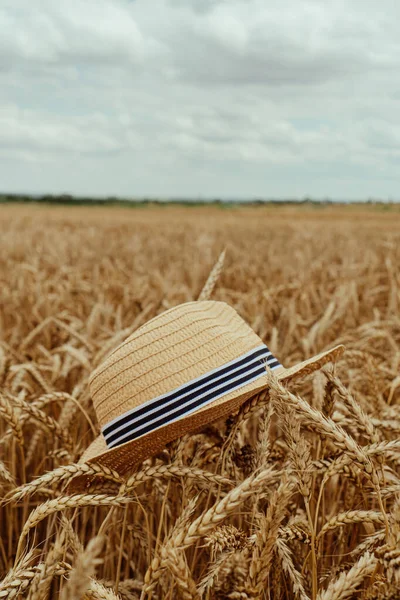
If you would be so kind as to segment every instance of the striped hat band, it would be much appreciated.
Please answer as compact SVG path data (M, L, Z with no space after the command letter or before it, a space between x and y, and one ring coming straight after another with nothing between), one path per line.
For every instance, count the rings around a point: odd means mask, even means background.
M113 351L93 373L90 379L90 390L97 416L107 447L111 449L166 427L208 407L223 402L226 396L247 391L250 385L264 375L266 367L273 369L283 368L261 339L233 308L222 302L208 301L186 303L158 315L139 328Z
M159 396L145 403L139 407L134 408L114 419L101 429L108 447L112 448L137 438L184 417L207 405L228 393L239 389L264 375L267 365L271 370L282 366L269 350L266 344L262 344L257 348L228 363L210 371L203 375L165 394Z

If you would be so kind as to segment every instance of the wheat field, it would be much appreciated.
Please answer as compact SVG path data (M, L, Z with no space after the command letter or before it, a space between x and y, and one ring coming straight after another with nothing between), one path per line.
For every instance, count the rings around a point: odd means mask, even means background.
M198 600L396 598L400 597L400 212L395 208L385 211L377 207L297 207L212 208L152 207L136 209L3 205L0 209L0 599L171 599ZM338 362L285 387L271 376L269 392L248 400L236 414L169 444L162 453L126 476L94 464L89 470L94 482L84 493L71 493L70 483L89 468L78 465L80 455L99 432L88 389L88 376L113 348L148 319L177 304L199 298L200 294L232 304L286 367L340 343L347 349ZM203 287L223 249L226 256L214 289Z

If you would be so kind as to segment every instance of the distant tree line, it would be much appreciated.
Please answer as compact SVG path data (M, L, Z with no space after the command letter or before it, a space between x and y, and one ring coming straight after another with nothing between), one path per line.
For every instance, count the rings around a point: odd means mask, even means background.
M66 193L56 195L50 194L38 195L7 193L0 193L0 203L34 203L78 206L82 205L93 206L114 205L128 207L135 207L156 205L160 206L177 205L191 206L208 205L216 205L224 208L227 207L244 205L248 206L265 205L280 205L284 204L295 205L313 205L318 206L336 204L350 204L350 202L340 202L329 199L317 200L308 197L301 199L273 199L251 198L247 200L225 200L218 198L203 200L204 199L177 198L160 199L156 198L127 199L114 196L102 198L97 198L82 196L74 196ZM376 199L370 199L365 202L368 204L388 204L388 202Z

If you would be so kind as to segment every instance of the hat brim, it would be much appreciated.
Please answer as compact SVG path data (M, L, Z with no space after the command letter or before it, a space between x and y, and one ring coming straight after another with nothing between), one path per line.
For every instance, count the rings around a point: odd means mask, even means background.
M205 407L188 416L171 423L140 437L111 449L108 448L104 437L101 433L89 446L83 454L79 463L97 463L116 471L121 475L138 467L144 460L161 452L166 444L186 434L191 433L217 420L228 416L237 410L248 399L268 388L267 374L248 384L239 390L233 391ZM334 362L344 353L344 346L339 345L289 368L280 367L272 371L279 381L289 381L303 377L316 371L329 362ZM93 481L93 477L87 476L80 476L73 479L68 487L75 493L89 486Z

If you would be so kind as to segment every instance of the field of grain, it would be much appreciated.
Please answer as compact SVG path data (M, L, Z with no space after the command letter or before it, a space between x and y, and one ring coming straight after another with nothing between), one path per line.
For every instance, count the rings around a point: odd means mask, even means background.
M193 600L399 598L400 581L400 211L369 207L163 208L78 208L10 205L0 207L0 560L0 599L176 599ZM182 302L197 299L216 260L226 248L225 263L211 298L232 304L286 367L341 342L347 350L338 363L285 388L272 378L270 393L247 401L236 415L178 440L126 476L94 466L92 487L82 494L71 493L70 482L82 472L78 458L99 431L87 386L89 374L118 343L151 317Z

